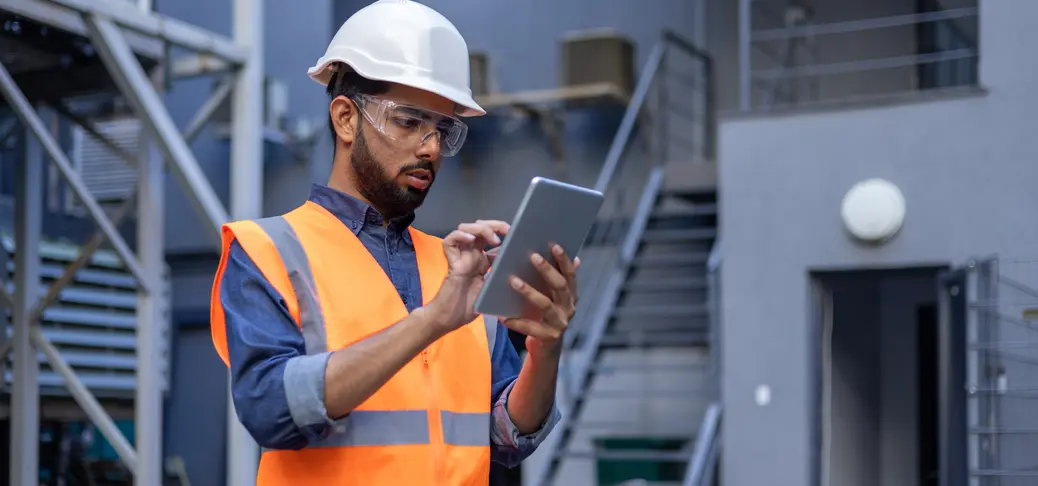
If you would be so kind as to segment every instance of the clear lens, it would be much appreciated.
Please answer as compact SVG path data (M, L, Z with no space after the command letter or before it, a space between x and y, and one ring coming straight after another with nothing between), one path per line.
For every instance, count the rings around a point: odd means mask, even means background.
M452 156L458 153L465 140L467 133L467 126L455 117L434 112L411 106L397 104L391 101L363 95L357 95L358 100L363 100L362 111L371 124L387 137L400 143L409 148L428 143L435 137L439 145L439 152L445 156Z

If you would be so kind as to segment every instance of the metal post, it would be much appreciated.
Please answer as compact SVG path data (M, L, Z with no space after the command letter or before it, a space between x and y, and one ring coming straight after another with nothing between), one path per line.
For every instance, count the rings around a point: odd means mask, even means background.
M137 323L136 422L135 426L138 467L134 484L140 486L156 486L161 484L163 464L162 451L162 396L160 363L158 358L161 352L161 301L164 297L161 292L138 292ZM138 183L138 215L137 219L138 257L148 279L159 288L159 282L162 277L164 258L164 222L163 218L164 188L163 160L154 152L151 142L152 136L148 129L141 129Z
M13 316L14 331L13 342L13 387L11 401L10 484L14 486L33 486L38 484L39 434L40 421L39 406L38 360L30 339L30 330L33 325L32 310L36 302L39 286L39 244L42 227L43 195L41 190L44 186L43 169L44 163L40 144L27 127L24 138L25 156L17 163L15 221L15 290Z
M234 0L234 39L237 46L248 51L249 56L237 75L232 101L230 214L236 220L262 217L263 160L262 113L263 100L262 96L264 65L263 34L263 3L251 0ZM260 453L258 446L239 421L229 391L227 413L228 435L228 486L254 486Z
M739 0L739 55L740 111L747 112L752 109L752 93L751 89L753 76L752 69L751 52L752 18L752 0Z

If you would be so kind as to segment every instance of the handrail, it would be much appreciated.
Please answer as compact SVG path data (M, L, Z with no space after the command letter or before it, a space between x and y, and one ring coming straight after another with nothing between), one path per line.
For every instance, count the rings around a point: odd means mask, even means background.
M594 187L595 190L604 193L609 187L616 171L630 143L637 119L644 105L649 92L655 80L655 76L664 59L664 45L662 42L655 45L649 56L649 60L643 69L631 100L627 107L617 132L612 142L599 176Z
M708 486L712 484L716 464L720 450L719 438L722 419L722 406L718 403L713 403L708 407L698 432L692 456L682 486Z
M626 109L617 132L612 141L601 171L594 187L596 191L604 192L608 189L632 138L637 119L644 105L664 61L667 47L671 45L702 61L706 72L707 92L707 101L709 105L706 109L708 126L707 151L708 155L713 156L713 137L717 126L713 117L714 108L713 63L710 55L679 35L669 30L663 30L660 41L653 48L646 63L641 72L631 100Z

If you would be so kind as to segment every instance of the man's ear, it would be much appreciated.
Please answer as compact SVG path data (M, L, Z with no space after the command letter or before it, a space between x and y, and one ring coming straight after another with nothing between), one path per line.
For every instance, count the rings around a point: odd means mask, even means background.
M356 135L356 118L359 114L356 105L348 98L344 96L338 96L331 101L329 107L329 111L331 122L338 139L347 144L352 144Z

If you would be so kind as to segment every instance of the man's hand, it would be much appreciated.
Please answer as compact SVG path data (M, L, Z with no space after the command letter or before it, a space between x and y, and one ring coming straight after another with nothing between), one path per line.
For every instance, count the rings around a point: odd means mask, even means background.
M474 303L484 283L484 277L490 266L490 260L484 250L488 246L497 246L501 244L500 237L506 235L509 229L509 224L494 220L478 220L473 223L463 223L443 240L443 248L448 264L447 276L436 297L428 306L435 322L448 332L464 325L476 318Z
M579 266L579 258L571 261L560 245L552 245L552 252L557 268L535 252L531 257L532 262L550 288L550 295L544 295L529 284L514 276L510 278L511 286L536 308L539 315L531 318L518 318L506 319L502 321L505 326L527 336L527 349L534 353L545 351L552 351L556 352L561 350L562 337L575 311L577 292L576 271Z

